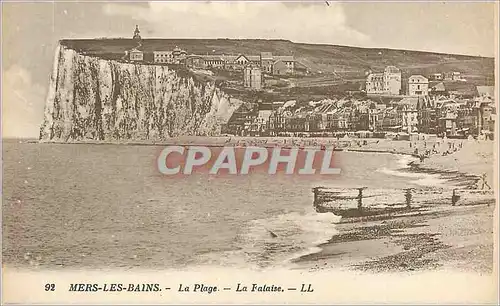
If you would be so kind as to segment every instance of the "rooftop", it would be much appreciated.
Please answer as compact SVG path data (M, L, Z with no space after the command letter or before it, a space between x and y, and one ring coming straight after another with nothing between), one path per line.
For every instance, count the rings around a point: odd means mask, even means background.
M494 86L477 86L477 91L480 97L481 96L494 97L495 93L494 90L495 92Z
M409 78L409 82L421 82L425 83L428 82L428 79L421 75L411 75Z

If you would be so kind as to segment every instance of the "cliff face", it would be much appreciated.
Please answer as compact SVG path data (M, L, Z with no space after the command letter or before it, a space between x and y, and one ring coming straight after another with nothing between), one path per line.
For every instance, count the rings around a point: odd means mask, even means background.
M169 137L188 135L214 136L220 134L221 124L225 123L241 102L226 95L212 82L200 83L187 73L181 75L167 66L131 64L82 55L71 49L59 45L55 55L53 73L51 79L40 136L40 141L68 141L91 140L113 141L126 140L162 140Z

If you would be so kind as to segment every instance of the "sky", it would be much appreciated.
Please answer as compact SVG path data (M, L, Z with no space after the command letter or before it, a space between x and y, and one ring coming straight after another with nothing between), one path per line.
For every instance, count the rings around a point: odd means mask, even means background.
M58 40L66 38L131 37L136 24L140 26L142 38L271 38L288 39L295 42L405 49L495 57L495 6L493 2L359 2L341 3L332 1L302 2L206 2L83 2L69 1L64 2L44 2L2 3L2 137L38 137L54 55Z

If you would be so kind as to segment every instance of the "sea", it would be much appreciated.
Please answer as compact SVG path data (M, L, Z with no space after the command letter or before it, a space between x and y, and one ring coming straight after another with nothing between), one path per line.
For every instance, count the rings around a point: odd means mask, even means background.
M219 176L200 173L172 178L158 172L155 161L162 146L94 144L45 144L16 140L3 140L3 155L2 201L3 209L3 264L16 267L60 269L69 268L125 268L180 269L203 266L240 267L262 269L273 267L288 267L294 258L320 250L319 245L338 233L335 224L340 218L330 213L319 214L314 210L312 188L318 186L401 188L440 184L444 180L437 174L415 173L407 170L412 157L387 153L334 152L334 159L342 170L341 174L324 177L259 173Z

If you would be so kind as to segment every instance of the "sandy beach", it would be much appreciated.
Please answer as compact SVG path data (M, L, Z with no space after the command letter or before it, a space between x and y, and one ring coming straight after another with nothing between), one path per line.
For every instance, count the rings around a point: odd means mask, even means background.
M421 270L446 269L482 273L493 273L494 227L495 204L485 205L436 207L427 211L409 215L395 214L361 221L355 218L342 219L336 226L340 233L321 246L322 251L299 258L294 262L301 268L312 270L340 267L350 269L377 272L389 272ZM482 182L479 177L486 172L486 180L489 186L494 186L494 143L490 141L464 140L436 140L431 141L427 140L407 141L369 140L363 145L363 140L353 140L347 145L350 151L382 151L407 154L416 154L415 148L420 152L432 147L435 151L415 166L414 171L443 174L459 186L461 181L468 181L466 188L481 188Z
M344 220L335 226L341 234L335 236L328 242L320 246L323 251L298 258L295 262L299 268L304 268L312 271L320 269L337 268L360 270L368 272L399 272L419 270L448 269L482 273L493 273L493 223L494 205L480 205L459 207L409 216L387 217L377 221L351 222Z

